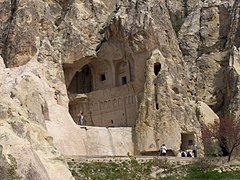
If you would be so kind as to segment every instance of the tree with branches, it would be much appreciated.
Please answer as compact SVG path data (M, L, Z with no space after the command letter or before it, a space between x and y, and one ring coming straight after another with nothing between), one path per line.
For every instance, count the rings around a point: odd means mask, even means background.
M214 124L208 125L207 127L203 128L203 141L204 143L209 145L211 140L212 141L216 140L219 142L220 146L224 148L227 152L228 156L228 162L230 161L234 150L240 147L240 121L238 117L236 120L232 118L223 118L219 121L215 121Z

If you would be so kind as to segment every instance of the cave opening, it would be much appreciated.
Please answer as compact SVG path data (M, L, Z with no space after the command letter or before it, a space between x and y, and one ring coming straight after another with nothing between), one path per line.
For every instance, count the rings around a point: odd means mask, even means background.
M182 145L181 143L180 149L185 151L188 150L192 150L192 147L194 143L194 134L192 133L181 133L181 139Z
M79 94L88 93L92 91L92 76L90 67L87 65L85 65L81 70L76 72L68 88L68 91L72 94Z
M154 74L157 76L159 73L161 69L161 64L158 62L154 64Z

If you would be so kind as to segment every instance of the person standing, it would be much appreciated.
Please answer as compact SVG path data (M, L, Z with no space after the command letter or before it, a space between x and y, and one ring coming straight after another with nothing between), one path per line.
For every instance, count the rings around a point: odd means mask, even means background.
M160 149L161 156L166 156L166 153L167 149L165 145L166 144L163 144Z
M193 145L193 150L194 158L198 157L197 156L197 146L195 142Z
M83 111L80 115L79 121L79 125L83 125L84 124L84 120Z
M114 127L114 124L113 120L111 120L108 126L109 127Z

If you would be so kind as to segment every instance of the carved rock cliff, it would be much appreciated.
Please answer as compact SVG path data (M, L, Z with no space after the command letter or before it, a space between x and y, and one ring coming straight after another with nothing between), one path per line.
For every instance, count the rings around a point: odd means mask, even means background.
M119 155L134 154L145 154L158 151L162 143L166 145L173 155L177 155L180 148L188 148L194 140L198 145L199 155L203 155L203 148L201 140L201 124L210 123L226 114L239 115L239 109L239 34L239 0L180 0L116 0L112 1L106 0L28 0L0 0L0 134L0 161L1 179L9 179L6 168L15 168L17 176L31 180L33 176L39 179L70 179L71 175L64 161L64 156ZM77 121L79 108L86 112L87 125L105 126L80 128ZM107 128L110 122L114 122L115 128ZM75 84L79 84L85 88L78 88ZM84 81L91 77L88 84Z

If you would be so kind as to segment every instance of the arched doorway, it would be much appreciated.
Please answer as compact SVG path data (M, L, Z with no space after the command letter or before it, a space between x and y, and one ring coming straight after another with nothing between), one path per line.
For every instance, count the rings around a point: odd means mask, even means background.
M122 61L117 65L116 72L116 85L119 86L129 83L130 81L129 66L127 62Z
M88 93L92 91L92 75L91 70L89 66L90 65L85 65L81 70L76 72L68 88L68 91L73 94L79 94Z

